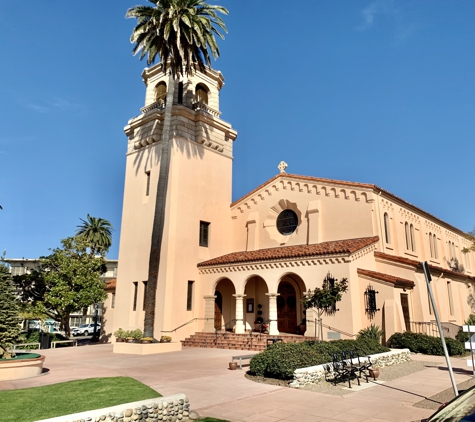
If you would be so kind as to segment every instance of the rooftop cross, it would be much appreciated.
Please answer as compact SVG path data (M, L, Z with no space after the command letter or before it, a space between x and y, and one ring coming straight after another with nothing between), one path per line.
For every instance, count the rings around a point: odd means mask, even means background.
M285 169L288 167L287 163L286 163L283 161L281 161L278 166L278 168L280 171L280 173L286 173Z

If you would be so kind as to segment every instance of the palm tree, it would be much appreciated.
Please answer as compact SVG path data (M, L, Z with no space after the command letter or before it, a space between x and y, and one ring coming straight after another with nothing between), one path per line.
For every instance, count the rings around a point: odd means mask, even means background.
M101 254L105 254L109 249L112 243L112 231L114 230L112 224L107 220L100 218L92 217L87 213L87 220L80 219L83 224L77 226L76 235L78 237L82 237L89 245L92 254L100 253Z
M197 67L202 71L211 64L209 51L215 60L219 55L219 49L215 39L215 34L224 39L219 29L227 33L226 25L216 12L228 15L227 9L220 6L206 4L203 0L148 0L155 6L135 6L127 11L126 18L137 18L137 24L132 33L130 40L134 43L133 54L140 52L140 60L147 56L147 65L152 64L158 55L165 73L169 67L170 71L161 144L161 156L150 251L147 288L145 302L144 337L154 337L155 307L161 248L163 235L165 210L170 163L170 131L175 81L186 75L192 75Z

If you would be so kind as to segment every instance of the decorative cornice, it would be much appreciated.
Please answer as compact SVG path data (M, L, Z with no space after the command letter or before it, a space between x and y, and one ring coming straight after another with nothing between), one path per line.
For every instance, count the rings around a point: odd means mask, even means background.
M275 176L231 204L231 208L240 211L250 207L249 199L254 197L258 200L263 199L267 196L271 196L273 192L283 189L298 190L302 192L315 195L330 196L345 198L354 196L354 201L365 200L370 203L374 202L373 195L383 194L386 201L391 201L402 207L404 207L410 212L420 214L420 217L426 218L433 221L465 238L469 238L467 234L461 230L384 189L372 184L353 182L299 175L284 173Z

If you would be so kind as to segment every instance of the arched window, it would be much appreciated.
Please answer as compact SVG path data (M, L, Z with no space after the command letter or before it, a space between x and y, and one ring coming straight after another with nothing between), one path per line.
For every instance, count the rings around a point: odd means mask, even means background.
M410 250L410 236L409 229L409 225L406 221L405 226L405 231L406 249L409 250Z
M384 216L384 221L385 239L386 243L390 244L390 236L389 221L389 217L387 213L385 213Z
M436 259L438 259L437 241L437 237L436 234L433 234L433 241L434 257Z
M203 85L202 84L198 84L196 87L195 94L195 100L196 102L200 102L206 104L208 104L208 92L207 88Z
M161 82L156 86L155 91L155 101L158 102L160 102L166 103L167 87L165 82Z
M432 233L429 233L429 237L430 251L430 257L433 258L434 258L433 241Z
M416 250L415 245L415 240L414 227L411 223L410 228L410 238L411 250L414 251Z

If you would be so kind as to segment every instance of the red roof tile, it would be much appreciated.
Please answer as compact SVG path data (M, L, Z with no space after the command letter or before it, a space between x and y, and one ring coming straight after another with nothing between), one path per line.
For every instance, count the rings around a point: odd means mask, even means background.
M116 284L117 280L115 279L111 279L106 282L106 286L105 289L108 290L114 289L116 288Z
M358 274L363 275L379 280L393 284L398 287L407 287L412 288L416 285L413 281L385 274L369 270L361 269L358 268L357 271Z
M397 262L412 266L412 267L416 268L420 268L422 270L421 262L412 259L396 256L391 255L376 251L373 256L395 262ZM437 272L468 279L475 280L475 277L465 274L456 272L452 270L446 269L433 265L429 265L430 269Z
M307 245L285 246L274 248L262 249L254 251L235 252L206 261L199 263L197 267L203 267L253 262L262 261L279 260L295 258L303 258L315 256L343 254L351 254L378 241L379 237L375 236L371 237L334 241L324 242L316 244Z

